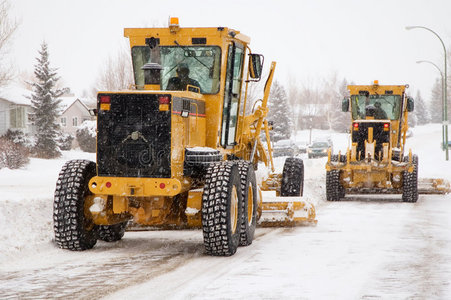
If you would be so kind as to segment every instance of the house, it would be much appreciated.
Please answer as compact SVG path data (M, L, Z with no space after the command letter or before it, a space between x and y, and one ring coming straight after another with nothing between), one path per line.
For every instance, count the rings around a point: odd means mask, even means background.
M86 100L82 101L79 97L73 96L66 96L60 97L61 102L60 107L62 108L62 112L59 118L60 125L63 132L64 133L70 134L75 137L77 128L85 121L88 120L94 120L89 111L89 107L85 104Z
M27 134L34 134L34 128L30 120L31 106L31 101L30 97L31 93L29 90L13 85L0 89L0 136L3 136L9 129L14 130L20 130Z

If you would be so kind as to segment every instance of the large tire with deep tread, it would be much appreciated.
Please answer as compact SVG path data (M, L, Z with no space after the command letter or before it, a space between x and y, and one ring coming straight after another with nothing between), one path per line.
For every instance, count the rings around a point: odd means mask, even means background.
M126 227L128 222L124 222L112 225L102 225L98 226L98 238L106 242L112 242L120 240L124 235Z
M79 251L90 249L97 243L97 227L85 216L84 209L85 197L91 193L88 187L89 180L96 174L96 163L86 160L71 160L64 165L59 175L55 191L54 200L54 208L53 212L55 240L60 248Z
M332 170L327 172L326 173L326 197L327 201L338 201L345 197L345 190L340 181L340 170ZM340 159L338 155L331 155L331 162L337 162L340 160L340 162L345 163L347 159L345 155L340 155Z
M205 250L207 254L217 256L232 256L236 251L240 241L240 232L242 213L242 196L239 170L236 162L230 162L215 163L211 164L207 169L204 189L202 199L202 225Z
M238 166L241 180L242 204L242 210L243 212L240 237L240 246L247 246L251 244L253 240L255 232L257 221L257 213L258 203L257 192L258 194L255 171L252 163L247 161L237 161Z
M403 174L403 189L402 198L403 202L408 202L413 203L417 202L418 198L418 158L417 154L412 156L412 160L414 167L414 171L410 173L408 171L404 171ZM408 162L408 157L404 157L404 161Z
M281 190L280 195L284 197L285 196L303 196L304 178L304 167L302 159L298 158L290 157L285 160L285 162L282 174Z
M340 170L331 170L326 173L326 197L327 201L340 201L341 198L344 198L345 194L345 190L340 181Z

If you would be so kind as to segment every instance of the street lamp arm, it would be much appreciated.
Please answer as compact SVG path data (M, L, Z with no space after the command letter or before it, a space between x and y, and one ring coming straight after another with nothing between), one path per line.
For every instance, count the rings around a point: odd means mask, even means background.
M429 28L422 26L406 26L405 29L408 30L420 28L420 29L424 29L434 34L440 41L443 47L444 53L444 73L443 86L444 84L443 93L443 102L444 106L443 117L443 125L445 128L445 138L446 142L445 144L446 156L446 160L449 160L448 141L448 123L447 102L447 53L445 45L443 41L437 33Z
M420 60L422 61L416 61L417 64L424 63L428 63L434 66L439 72L441 76L441 77L443 81L444 77L443 73L439 67L434 63L430 61Z

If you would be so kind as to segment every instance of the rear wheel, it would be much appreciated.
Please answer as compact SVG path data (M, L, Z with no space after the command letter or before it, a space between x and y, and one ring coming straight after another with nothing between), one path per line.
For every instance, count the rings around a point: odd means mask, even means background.
M98 226L98 235L99 239L104 241L107 242L112 242L120 240L124 235L126 227L128 222L124 222L112 225L102 225Z
M302 159L298 158L291 157L286 159L282 173L281 196L303 196L304 176L304 167Z
M96 163L85 160L70 160L63 166L58 178L54 198L54 209L53 213L55 241L60 248L80 251L93 248L97 241L97 228L90 218L85 213L85 197L91 194L88 187L89 180L96 174Z
M239 161L238 165L241 181L242 200L243 212L241 228L240 239L240 246L246 246L251 244L253 240L255 232L257 220L257 210L258 206L256 177L254 169L252 163L245 161Z
M211 164L207 171L204 189L202 199L202 224L205 250L207 254L218 256L228 256L233 255L236 251L240 241L240 229L242 222L242 213L243 209L240 176L237 165L233 162L223 162L219 163Z
M412 156L412 160L414 167L414 168L413 172L409 173L408 171L404 171L403 174L403 191L402 198L403 202L410 202L412 203L417 202L418 198L418 158L417 154ZM408 157L404 157L404 161L408 162Z

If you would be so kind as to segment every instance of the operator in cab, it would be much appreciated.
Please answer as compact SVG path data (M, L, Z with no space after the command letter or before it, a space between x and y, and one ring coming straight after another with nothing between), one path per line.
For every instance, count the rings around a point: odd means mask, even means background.
M187 86L192 86L197 88L188 89L191 91L200 92L200 86L199 82L189 77L190 70L189 69L188 65L185 63L179 63L176 70L177 76L178 77L173 77L169 79L166 89L167 90L178 90L185 91L187 88Z

